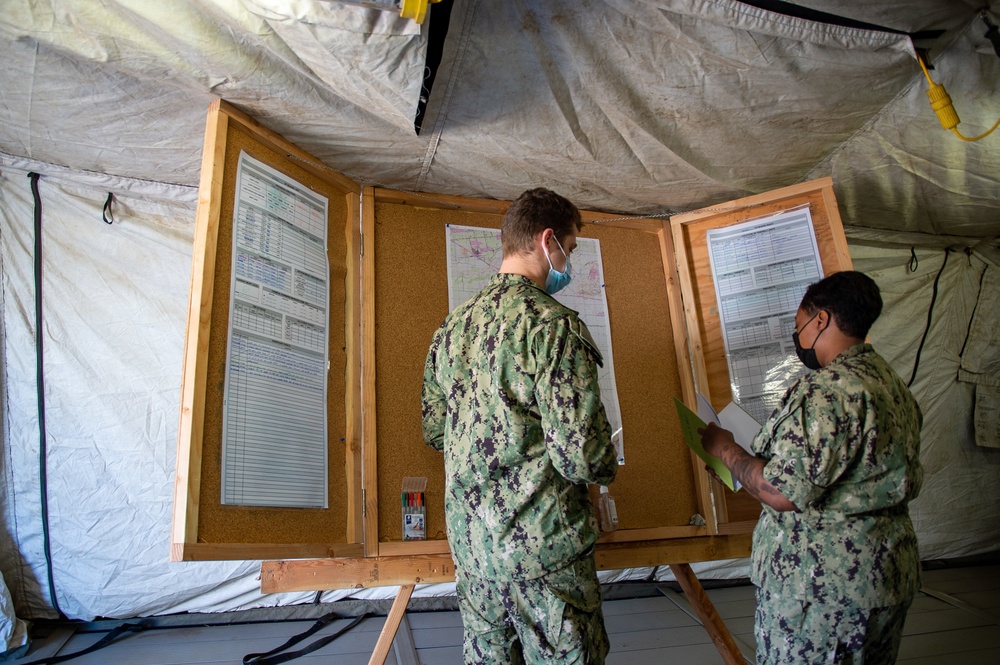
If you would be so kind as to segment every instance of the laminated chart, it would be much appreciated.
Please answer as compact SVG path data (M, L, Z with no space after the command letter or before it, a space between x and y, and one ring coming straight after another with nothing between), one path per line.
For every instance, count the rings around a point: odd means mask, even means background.
M566 306L578 312L591 333L603 357L603 367L599 368L599 381L602 399L611 427L620 465L625 461L620 409L614 371L614 363L600 243L597 239L577 237L577 249L572 253L571 268L572 280L568 286L553 297ZM448 224L446 229L449 308L453 309L475 295L500 268L503 258L500 230Z
M230 311L223 414L222 471L222 505L327 507L327 400L329 267L326 253L328 199L242 152L237 171L234 209Z
M806 370L795 354L792 335L795 331L794 315L808 285L824 277L808 205L771 216L722 228L707 231L706 235L734 401L758 422L764 422L779 402L786 388Z

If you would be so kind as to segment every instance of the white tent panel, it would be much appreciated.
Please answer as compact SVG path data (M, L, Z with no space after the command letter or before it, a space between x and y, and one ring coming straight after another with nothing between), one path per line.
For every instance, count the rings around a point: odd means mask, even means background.
M946 246L958 247L950 255L939 280L929 333L922 349L912 389L925 417L921 440L921 461L926 472L922 493L911 505L911 516L917 529L922 560L953 558L997 549L1000 523L1000 454L977 446L971 431L974 386L957 380L962 351L976 302L1000 302L1000 292L981 290L981 278L988 264L978 251L966 255L963 248L975 246L975 240L955 238L926 239L937 246L916 246L917 270L910 273L911 246L887 246L887 242L853 237L850 248L855 267L869 274L881 287L885 311L872 329L870 338L905 381L911 379L933 295L934 281L944 262Z
M188 609L231 609L245 604L248 593L260 605L256 563L168 564L181 359L188 298L194 208L190 189L164 188L168 198L134 197L122 190L130 183L117 182L113 225L101 221L105 191L44 177L38 185L42 196L44 345L49 517L52 566L60 607L70 618L123 617ZM6 542L2 573L17 592L20 616L51 617L40 514L38 401L36 391L33 255L33 203L25 171L5 166L0 177L2 230L0 248L3 273L3 337L6 366L4 436L8 481L4 488L4 518L13 542Z
M563 3L543 3L526 12L517 4L469 2L457 5L452 16L463 36L449 43L425 123L438 139L432 168L417 185L431 191L450 191L458 181L477 195L513 197L529 186L550 185L584 207L649 212L679 211L788 184L802 177L817 159L850 137L912 77L914 63L908 40L896 35L823 26L806 21L783 19L737 2L588 2L576 12L567 12Z

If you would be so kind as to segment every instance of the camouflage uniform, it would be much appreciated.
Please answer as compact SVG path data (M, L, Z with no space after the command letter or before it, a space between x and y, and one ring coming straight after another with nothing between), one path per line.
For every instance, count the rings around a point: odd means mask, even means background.
M422 397L424 437L430 446L444 451L446 476L445 511L449 541L456 566L459 598L466 630L466 663L519 662L522 652L532 662L603 663L608 647L600 606L600 590L593 563L593 545L599 534L586 483L609 484L618 469L598 385L600 355L580 318L521 275L499 274L478 294L450 314L434 336L426 360Z
M787 392L752 444L753 452L767 460L763 476L802 512L778 512L766 506L753 535L752 580L759 587L757 619L758 664L797 663L894 663L904 616L919 586L920 564L916 538L906 505L918 494L924 474L919 461L919 440L922 417L918 406L903 382L869 344L858 344L840 354L828 365L799 379Z

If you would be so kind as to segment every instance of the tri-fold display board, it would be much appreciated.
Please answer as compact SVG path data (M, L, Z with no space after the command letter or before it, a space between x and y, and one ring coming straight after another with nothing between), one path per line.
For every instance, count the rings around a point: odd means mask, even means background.
M449 311L448 228L498 229L508 202L372 188L350 180L222 101L209 110L198 211L182 386L171 560L263 559L262 590L277 591L405 584L453 579L443 511L445 481L442 456L422 442L420 392L424 360L431 337ZM731 360L755 329L761 343L746 354L786 353L764 345L765 330L773 342L787 331L787 314L750 310L754 302L781 294L784 283L814 281L805 259L783 244L776 259L759 259L743 273L733 247L762 244L754 222L797 210L799 217L770 237L785 239L807 231L824 275L851 267L830 180L825 178L665 220L633 218L583 211L585 226L579 237L598 240L602 274L593 284L604 293L625 460L612 487L621 526L600 539L596 559L603 570L747 556L759 506L743 492L734 493L712 481L682 439L674 397L694 407L698 391L720 408L735 398L746 401L756 387ZM403 540L400 484L408 477L425 477L426 540ZM764 294L752 294L755 279Z

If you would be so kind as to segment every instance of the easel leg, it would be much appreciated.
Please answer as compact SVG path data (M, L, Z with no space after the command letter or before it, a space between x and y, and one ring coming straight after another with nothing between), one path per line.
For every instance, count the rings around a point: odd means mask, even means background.
M384 665L398 628L415 585L401 585L388 615L368 665Z
M683 590L690 604L697 614L707 632L719 651L726 665L747 665L730 633L708 597L689 564L670 564L670 568Z

